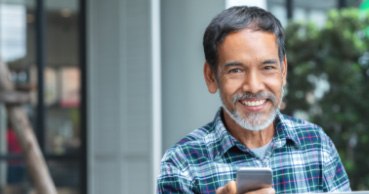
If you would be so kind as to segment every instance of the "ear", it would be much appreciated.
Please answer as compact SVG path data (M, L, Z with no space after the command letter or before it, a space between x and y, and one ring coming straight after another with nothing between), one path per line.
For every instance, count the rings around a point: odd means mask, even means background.
M287 62L287 58L285 54L283 61L282 68L283 66L282 72L283 86L285 86L287 81L286 82L287 76L287 72L288 68L287 70L288 67Z
M215 93L217 92L218 87L215 73L207 62L205 62L204 67L204 78L206 82L208 89L209 92L214 94Z

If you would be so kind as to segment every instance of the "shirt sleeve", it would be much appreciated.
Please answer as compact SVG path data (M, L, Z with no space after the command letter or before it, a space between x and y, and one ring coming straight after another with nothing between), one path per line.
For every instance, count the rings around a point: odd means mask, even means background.
M186 193L190 194L195 192L192 190L193 186L193 182L191 177L187 168L181 164L177 164L176 160L175 159L164 156L162 161L161 164L160 170L160 174L157 180L157 193L160 194L165 194L169 193L173 194Z
M329 137L325 135L326 137L326 143L323 143L323 145L327 146L325 150L329 150L325 152L323 152L323 172L324 190L328 192L347 191L351 191L350 184L347 174L343 165L341 161L338 153L333 143Z

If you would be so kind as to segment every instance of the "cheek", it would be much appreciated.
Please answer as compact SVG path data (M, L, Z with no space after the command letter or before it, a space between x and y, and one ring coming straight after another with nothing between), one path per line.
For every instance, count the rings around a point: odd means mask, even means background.
M265 76L264 79L264 83L270 88L274 90L280 90L278 89L282 88L283 84L283 80L281 76L279 75L274 75L272 76Z
M233 94L237 92L237 90L238 90L242 89L242 85L243 83L242 79L222 79L220 84L223 90L224 91L228 94Z
M283 84L280 80L276 81L275 79L275 82L268 85L271 87L269 87L276 97L280 98L283 94L282 93L283 88Z
M233 104L233 96L237 93L237 89L234 85L230 84L225 84L221 85L221 87L219 91L222 99L223 101L223 103L228 104Z
M238 92L239 88L238 86L237 88L237 86L233 84L228 84L230 85L223 85L222 90L221 89L223 98L227 99L227 100L231 101L234 95Z

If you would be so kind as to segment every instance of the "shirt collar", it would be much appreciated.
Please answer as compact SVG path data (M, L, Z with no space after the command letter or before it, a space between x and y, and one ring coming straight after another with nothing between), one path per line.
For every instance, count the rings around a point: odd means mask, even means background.
M216 113L213 123L214 133L210 133L206 139L210 149L213 150L209 153L214 153L213 158L224 155L228 150L237 144L242 144L238 140L229 133L224 124L222 118L222 108ZM299 138L298 138L292 123L288 118L288 117L284 115L278 111L275 121L275 128L276 132L274 137L272 141L273 141L273 147L278 148L283 147L286 143L290 141L299 149L300 143Z
M276 147L281 147L285 145L286 143L291 142L298 148L300 148L301 143L299 139L296 131L296 127L294 123L290 118L290 117L283 114L278 111L275 121L275 128L276 132L273 141L275 140L275 143L274 143Z
M227 151L235 145L236 141L236 139L229 133L224 124L222 118L222 108L220 108L218 112L217 112L213 121L213 124L214 132L209 134L208 135L205 139L207 140L208 148L209 149L211 150L210 153L213 153L213 158L224 155Z

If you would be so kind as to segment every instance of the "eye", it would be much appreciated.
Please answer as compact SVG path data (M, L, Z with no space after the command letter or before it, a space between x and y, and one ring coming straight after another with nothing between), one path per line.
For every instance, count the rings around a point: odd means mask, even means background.
M274 65L267 65L262 68L265 70L274 70L278 68Z
M264 69L269 70L274 69L274 67L272 66L265 66Z
M233 68L229 70L228 69L228 73L233 74L237 73L241 73L244 71L240 68Z
M261 65L262 70L268 71L277 70L279 66L279 64L277 60L275 59L269 59L264 61L263 60L262 67Z

